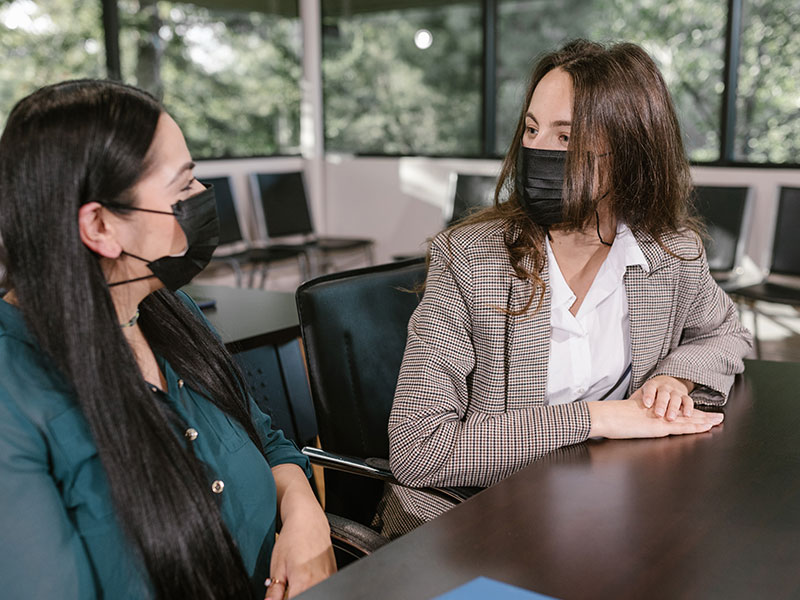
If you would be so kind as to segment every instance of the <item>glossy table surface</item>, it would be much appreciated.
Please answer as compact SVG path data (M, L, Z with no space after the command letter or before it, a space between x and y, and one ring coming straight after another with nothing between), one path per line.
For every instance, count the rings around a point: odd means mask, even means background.
M299 597L303 599L429 599L482 575L561 599L800 598L800 364L748 360L745 375L738 378L725 410L726 421L706 434L645 440L598 440L562 449L543 458L436 519L351 566Z
M224 343L232 349L244 350L269 344L278 344L300 336L300 331L294 295L292 292L230 287L214 285L191 284L182 289L195 299L212 299L216 301L215 307L203 311L205 315L219 333Z

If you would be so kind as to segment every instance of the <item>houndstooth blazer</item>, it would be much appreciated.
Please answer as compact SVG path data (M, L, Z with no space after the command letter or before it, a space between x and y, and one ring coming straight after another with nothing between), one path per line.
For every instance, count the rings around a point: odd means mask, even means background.
M541 309L515 317L499 309L521 310L532 292L532 283L514 276L504 242L504 223L498 220L455 229L449 238L443 233L433 239L425 293L409 322L406 348L388 426L391 470L402 483L414 486L443 485L489 486L555 448L586 440L591 426L586 402L550 406L545 404L550 342L550 286L546 284ZM711 278L701 245L695 235L669 235L662 241L674 257L648 236L637 234L638 242L650 266L649 272L638 265L628 267L623 280L629 305L632 370L630 393L640 387L647 379L662 374L691 380L697 385L692 395L697 404L724 404L735 375L744 369L742 359L751 347L751 334L740 325L733 303ZM548 283L547 260L541 278Z

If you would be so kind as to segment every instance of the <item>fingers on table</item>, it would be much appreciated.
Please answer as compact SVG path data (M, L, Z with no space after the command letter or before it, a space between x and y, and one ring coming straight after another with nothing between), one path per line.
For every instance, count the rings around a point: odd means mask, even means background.
M669 424L672 434L683 434L698 433L706 431L719 424L723 421L724 417L723 413L714 413L697 410L689 417L682 416Z

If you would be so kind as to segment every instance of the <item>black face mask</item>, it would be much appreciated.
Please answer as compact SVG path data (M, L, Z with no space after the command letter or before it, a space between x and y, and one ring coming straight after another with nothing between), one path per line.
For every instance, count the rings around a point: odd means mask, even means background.
M177 220L187 239L187 248L180 256L165 256L152 261L123 251L128 256L145 262L153 274L128 280L110 283L110 287L150 278L157 277L170 291L175 291L188 283L207 266L219 242L219 225L213 186L209 186L206 190L173 204L171 212L161 211L131 207L122 207L131 210L174 216Z
M564 174L566 158L566 151L558 150L545 150L523 147L519 149L516 168L516 190L523 208L534 223L547 227L563 222L563 198Z

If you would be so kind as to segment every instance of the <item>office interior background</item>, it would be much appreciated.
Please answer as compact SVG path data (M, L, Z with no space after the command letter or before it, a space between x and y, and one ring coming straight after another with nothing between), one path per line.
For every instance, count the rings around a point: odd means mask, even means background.
M445 225L452 172L496 175L521 108L527 76L537 56L576 36L601 41L629 40L643 45L659 65L672 93L697 185L750 185L754 206L745 249L756 275L768 268L780 186L800 186L800 15L795 0L206 0L190 3L149 0L1 0L0 5L0 123L4 122L14 102L39 86L68 78L109 77L142 87L159 97L184 131L200 177L231 176L238 214L247 239L259 238L248 179L248 174L303 170L315 229L320 234L373 238L375 262L424 252L425 241ZM291 260L269 277L267 286L292 289L299 283Z

